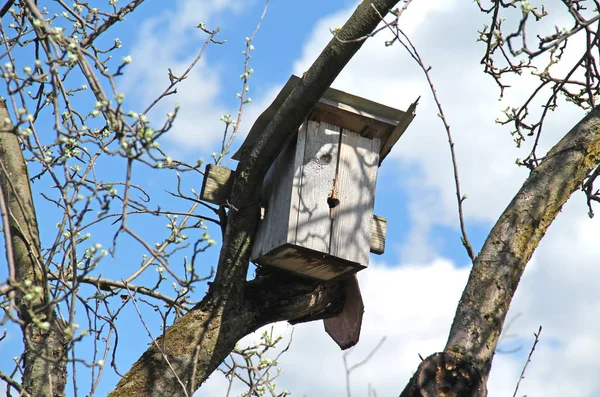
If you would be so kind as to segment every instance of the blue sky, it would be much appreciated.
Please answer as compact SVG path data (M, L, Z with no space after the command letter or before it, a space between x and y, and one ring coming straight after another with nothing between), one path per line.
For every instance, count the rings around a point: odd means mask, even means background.
M359 362L383 336L388 336L383 349L352 380L354 395L364 395L370 383L381 396L397 395L419 363L418 354L427 355L443 348L459 296L468 276L469 261L460 241L447 139L425 81L416 65L400 47L385 48L385 33L368 41L336 81L334 87L404 110L421 95L416 118L380 170L377 188L376 213L389 219L386 254L371 257L372 264L359 275L366 309L360 342L349 357ZM175 158L208 160L218 146L222 130L221 115L237 111L236 93L240 91L245 38L251 34L261 14L264 2L227 0L157 2L148 0L138 11L105 37L108 42L118 36L124 44L119 56L131 55L133 60L120 82L129 108L140 111L168 84L167 67L180 74L200 49L205 38L194 26L203 21L210 28L221 27L218 39L227 39L226 45L212 45L176 95L168 97L149 114L158 125L177 102L182 110L173 130L160 143ZM596 336L600 325L594 317L597 300L595 290L600 273L597 268L599 219L589 220L582 194L576 194L557 218L530 263L508 316L515 319L503 346L522 346L520 352L496 356L489 387L491 397L511 394L538 325L544 326L542 339L521 390L523 394L553 396L600 396L597 358L600 348ZM515 165L515 158L526 156L527 148L515 149L508 129L494 123L503 106L519 103L535 85L527 76L516 83L503 102L498 102L498 90L491 79L483 75L479 61L484 50L475 33L486 21L473 4L451 0L415 1L403 17L404 27L429 65L455 138L463 192L469 195L464 207L469 236L477 252L487 233L528 173ZM329 29L341 25L356 5L356 1L271 1L264 22L253 43L255 49L250 63L255 71L249 82L252 101L245 109L241 133L245 134L292 73L302 74L331 37ZM278 383L298 396L344 395L343 355L317 322L296 326L292 348L280 361L285 371ZM128 331L120 333L119 369L123 374L151 342L130 304L117 324ZM177 187L173 172L134 168L135 179L153 194L155 202L170 209L184 209L183 204L172 200L163 190ZM123 237L116 258L103 264L103 275L118 278L126 276L139 264L142 249ZM548 148L582 117L582 113L564 105L551 119L542 147ZM163 236L165 219L133 221L150 242ZM0 368L6 369L18 351L18 334L11 330L14 344L0 343ZM43 234L51 235L58 214L38 199ZM197 395L225 396L223 377L216 373ZM123 179L123 165L112 162L101 171L106 179ZM107 367L98 395L105 395L119 378ZM217 246L200 259L206 272L217 263ZM184 173L184 187L200 189L200 177ZM158 318L146 316L155 336L160 333ZM110 245L111 236L102 230L97 233L104 246ZM276 330L287 336L292 327L278 323ZM151 274L141 281L153 282L155 276ZM563 22L561 18L549 22L549 26ZM208 228L217 237L217 228Z

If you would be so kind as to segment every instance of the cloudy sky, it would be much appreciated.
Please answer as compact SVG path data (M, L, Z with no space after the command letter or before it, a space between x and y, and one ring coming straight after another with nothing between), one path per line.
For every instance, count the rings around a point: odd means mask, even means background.
M425 356L443 348L459 297L468 277L469 263L459 238L453 180L446 136L425 81L417 66L398 45L387 49L383 44L388 37L382 35L368 41L335 82L333 87L404 110L421 95L416 119L380 169L376 212L387 218L390 230L386 255L373 258L370 268L358 274L366 308L360 342L349 354L349 363L361 361L384 335L387 339L378 354L351 377L353 395L366 395L370 383L380 397L397 395L419 364L418 354ZM594 289L600 274L597 266L600 220L588 218L583 195L577 193L556 219L527 268L508 316L511 324L496 356L489 385L490 396L511 396L538 326L544 326L543 334L519 395L567 396L600 396L599 364L595 358L600 351L596 335L600 325L593 314L598 303ZM476 42L477 32L487 21L473 3L448 0L414 2L401 20L405 31L413 40L425 61L433 67L432 75L454 135L464 193L469 195L465 205L467 227L476 249L480 248L488 231L522 183L528 172L515 166L515 159L527 156L529 145L517 150L508 129L495 123L503 107L519 104L534 87L532 78L517 79L501 103L494 82L482 73L483 44ZM255 42L255 88L250 119L265 108L291 73L300 74L306 70L331 37L330 29L341 25L355 8L355 1L329 1L324 11L320 4L284 4L274 0ZM278 383L298 396L345 395L345 383L342 353L323 331L322 322L295 326L291 350L280 359L284 372ZM228 94L226 66L208 59L183 95L195 113L206 112L204 126L218 119L219 99ZM196 6L207 22L238 13L255 22L261 2L243 3L218 1ZM547 149L582 117L582 113L565 105L550 119L542 144ZM196 128L184 126L172 138L175 146L179 140L203 150L210 141L210 134L194 139ZM215 375L198 395L223 396L223 379ZM193 2L178 2L173 14L185 19ZM172 55L179 49L175 46L165 53L164 67L173 63ZM157 46L165 37L159 34L143 46ZM557 15L547 26L564 24L564 15ZM288 336L292 327L280 323L276 329ZM226 34L228 26L225 20L221 26ZM240 47L239 38L230 45ZM190 115L190 125L198 123ZM198 98L197 92L210 93Z
M417 65L400 46L385 47L386 33L369 40L336 80L333 87L403 110L421 95L416 118L381 167L378 181L376 213L388 219L386 254L372 257L370 267L358 275L366 309L360 341L347 357L351 364L361 360L386 336L382 349L351 377L352 396L367 396L369 384L381 396L397 396L419 364L419 354L425 356L443 349L456 306L471 267L460 241L452 170L446 134L426 82ZM539 325L544 331L519 393L531 396L600 396L598 321L593 313L600 302L595 292L600 273L596 260L600 255L600 219L588 219L584 195L576 193L562 210L529 263L508 316L511 325L495 358L489 385L490 396L511 396ZM483 44L476 42L477 32L487 21L473 2L450 0L415 0L400 21L428 65L454 136L463 192L468 195L464 208L469 237L478 251L491 227L521 185L528 173L515 165L515 159L527 156L529 141L520 150L515 147L509 128L494 123L503 107L519 104L535 86L531 78L516 79L502 102L494 81L482 73ZM167 67L180 74L187 67L203 43L203 35L192 27L203 21L210 29L219 26L224 45L213 45L175 95L169 97L154 110L155 116L168 112L176 102L182 106L179 119L163 144L176 158L210 158L222 135L221 115L236 112L235 95L240 89L245 36L250 36L263 8L263 0L176 0L167 5L150 3L133 20L135 27L123 30L125 48L134 60L121 84L127 95L145 99L155 97L167 85ZM249 83L252 103L246 107L241 133L245 133L291 75L303 73L330 39L330 29L342 25L358 3L347 0L289 2L271 0L265 20L253 43L255 47L251 64L255 71ZM342 352L323 330L322 321L294 327L292 347L279 361L284 370L277 384L299 396L343 396L346 390ZM564 105L550 117L541 147L548 149L582 117L582 112ZM216 373L196 395L214 397L226 395L225 378ZM278 323L275 329L288 339L293 327ZM564 15L547 22L550 28L565 23ZM131 350L132 361L148 346L144 344Z

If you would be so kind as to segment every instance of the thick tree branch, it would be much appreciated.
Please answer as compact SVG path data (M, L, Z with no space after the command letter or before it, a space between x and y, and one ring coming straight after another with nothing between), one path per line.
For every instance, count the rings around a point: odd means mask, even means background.
M550 150L542 162L530 175L494 226L473 266L467 285L460 300L444 353L431 355L421 364L401 396L435 396L443 394L427 394L434 390L448 388L459 395L472 396L486 396L485 386L499 338L510 304L527 263L550 225L572 193L580 187L586 176L600 164L600 109L595 109L583 119Z
M209 295L194 309L166 331L165 335L157 340L157 346L163 346L162 352L154 345L144 354L121 381L110 397L125 396L174 396L185 395L172 371L166 372L162 369L165 365L164 355L183 381L191 383L189 377L195 359L195 370L197 377L193 383L199 385L214 371L241 338L261 327L276 321L289 320L296 322L303 322L337 315L341 310L343 302L340 283L323 284L318 282L279 275L270 275L246 282L244 305L239 316L220 316L221 322L215 320L219 315L218 310L207 310ZM190 396L194 390L185 390Z
M193 310L168 329L163 339L165 346L164 353L157 352L154 348L149 349L120 383L111 396L135 395L140 396L159 396L168 390L170 395L189 395L193 390L183 391L177 384L176 378L161 355L165 354L177 369L179 377L192 386L200 385L229 353L239 339L267 322L253 319L257 315L248 308L246 288L250 286L246 281L251 244L259 218L259 188L265 173L288 139L294 135L304 118L364 42L356 39L370 34L380 22L380 17L373 7L382 15L386 15L399 0L373 0L362 2L347 22L336 34L282 105L252 149L243 155L237 169L237 176L233 186L230 201L232 205L229 214L215 280L204 300ZM284 311L286 316L269 319L273 321L298 318L293 313ZM294 300L277 299L293 308L298 303ZM161 379L160 388L147 380ZM316 314L303 312L306 316ZM190 379L191 374L195 374L195 379Z
M596 109L583 119L550 150L541 164L532 172L491 231L473 268L455 317L446 349L459 349L471 354L487 375L509 305L525 267L551 223L574 191L580 188L584 179L600 162L600 109Z
M11 249L6 251L9 256L12 252L12 258L7 258L12 267L9 282L15 286L18 292L13 296L21 323L25 346L24 361L23 388L31 395L43 397L62 395L66 384L66 365L67 341L62 324L50 306L46 275L42 264L38 228L27 169L16 130L13 126L4 100L0 100L0 185L7 214L2 218L9 222L3 226L9 229L10 241L5 242ZM32 299L22 299L25 292L35 291L38 287L41 292L32 295Z

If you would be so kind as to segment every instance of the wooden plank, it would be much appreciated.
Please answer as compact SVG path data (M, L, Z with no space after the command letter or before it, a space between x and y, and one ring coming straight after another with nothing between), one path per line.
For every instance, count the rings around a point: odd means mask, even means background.
M301 202L302 181L307 135L308 128L316 128L314 124L305 119L298 132L293 160L293 177L290 204L291 209L290 212L288 228L288 241L296 243L300 208L301 208ZM287 158L286 161L291 161L291 158Z
M386 124L394 127L398 124L398 119L393 119L380 114L371 113L369 110L377 110L373 107L366 111L366 101L364 98L356 97L358 100L356 106L351 105L347 103L341 102L335 99L331 99L324 96L320 100L316 106L326 105L333 112L343 116L348 116L353 114L362 117L362 118L371 120L374 122ZM395 111L399 113L394 114L394 117L400 117L401 111ZM385 106L378 104L380 108ZM350 98L344 98L344 100L348 100ZM345 95L349 97L349 94Z
M387 226L387 220L384 218L373 214L371 225L370 248L370 252L376 254L380 255L384 253L385 249L386 230Z
M364 268L357 264L327 255L320 252L291 244L285 244L260 257L256 262L264 265L268 265L289 271L303 277L313 279L324 281L329 281L352 274Z
M215 165L208 164L205 170L200 196L200 199L214 204L221 205L225 204L230 195L234 179L235 172L227 168Z
M344 305L342 311L338 316L326 319L324 321L325 330L338 345L343 350L347 349L357 344L359 340L364 310L364 306L356 274L348 278L344 281Z
M285 147L273 163L266 175L262 185L261 204L265 209L264 219L259 222L251 255L251 260L255 261L263 255L280 246L295 241L295 228L290 230L290 224L295 222L297 215L291 209L292 198L295 193L294 178L296 171L296 165L293 158L296 156L297 140L293 138Z
M354 132L343 129L342 134L339 162L335 194L339 201L339 205L334 208L332 214L333 218L331 238L330 254L341 258L368 266L369 261L371 226L373 216L375 188L379 161L380 140L365 138Z
M340 127L346 129L357 132L362 136L369 138L387 136L395 127L369 118L363 117L359 115L351 113L346 113L338 109L319 103L309 115L309 119L320 122L326 122Z
M414 118L416 106L418 105L419 97L415 102L411 104L405 115L399 122L395 129L386 137L383 137L381 146L379 164L381 164L384 159L390 152L392 148L404 133Z
M362 134L363 133L380 138L382 142L381 146L380 161L388 154L392 147L404 132L414 117L415 103L405 112L329 87L315 107L317 114L325 111L338 115L340 120L349 119L343 122L350 125L338 124L343 128L347 128ZM274 101L257 119L239 150L233 155L233 159L240 160L243 154L250 150L266 126L274 116L280 107L296 86L301 79L296 76L291 76ZM372 128L365 129L359 124L366 123ZM323 120L329 122L337 123L330 120Z
M327 200L331 194L336 174L340 137L340 128L334 125L326 123L317 123L309 121L307 129L298 206L298 216L296 232L296 245L329 254L331 227L330 208Z

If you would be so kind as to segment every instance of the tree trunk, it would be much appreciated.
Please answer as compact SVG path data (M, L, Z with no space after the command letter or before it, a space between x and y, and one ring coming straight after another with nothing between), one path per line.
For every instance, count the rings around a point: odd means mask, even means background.
M2 213L7 245L7 261L9 265L9 284L13 289L10 293L11 301L15 303L19 318L25 346L23 358L23 389L33 396L46 397L63 396L67 378L66 369L68 339L64 332L64 325L57 317L50 303L46 272L41 255L38 228L27 169L16 130L10 121L10 117L4 100L0 100L0 187L2 191Z

